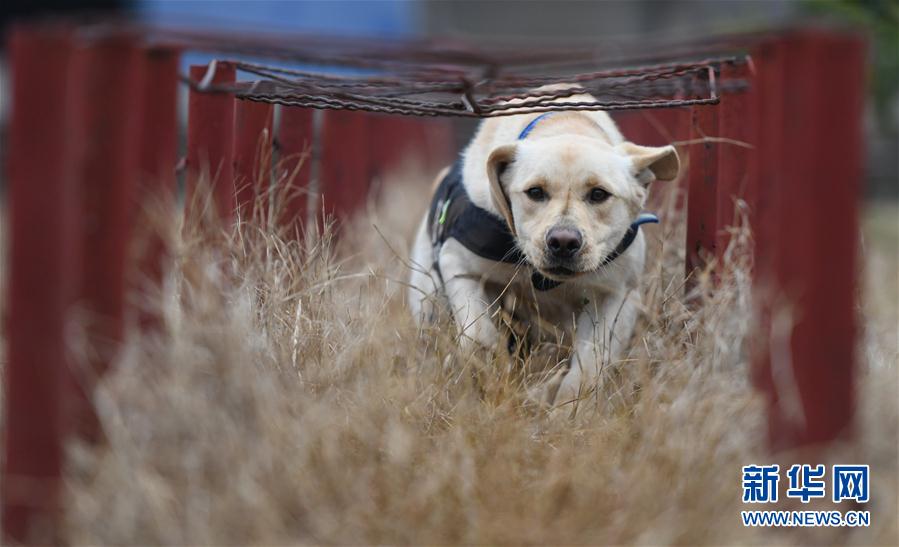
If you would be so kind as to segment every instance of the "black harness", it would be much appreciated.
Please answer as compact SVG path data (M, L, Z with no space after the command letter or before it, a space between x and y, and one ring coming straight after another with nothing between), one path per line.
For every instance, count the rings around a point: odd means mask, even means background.
M462 170L463 162L460 157L442 180L435 193L429 209L428 222L434 256L434 268L443 283L438 261L439 251L447 239L453 238L476 255L489 260L512 264L527 264L526 258L517 246L515 239L505 221L498 216L472 203L462 181ZM651 214L641 214L631 225L620 243L601 263L600 267L606 266L627 250L634 241L642 224L658 222L658 218ZM547 278L533 268L531 279L534 288L540 292L557 288L562 282Z
M514 264L523 263L524 257L517 246L513 235L503 219L488 211L472 203L462 182L462 160L458 159L443 179L436 191L429 210L429 220L432 240L439 248L448 238L454 238L475 254L489 260Z

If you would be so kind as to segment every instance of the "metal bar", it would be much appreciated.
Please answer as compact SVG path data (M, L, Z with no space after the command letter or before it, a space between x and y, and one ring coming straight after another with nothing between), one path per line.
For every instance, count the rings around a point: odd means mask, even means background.
M326 112L322 132L321 191L325 215L334 215L338 221L345 221L366 203L372 174L370 148L373 136L370 132L370 114L334 110Z
M762 152L763 144L761 137L763 124L762 115L763 106L762 101L762 87L755 60L750 56L745 71L747 75L747 84L744 103L745 112L744 119L746 124L745 133L746 141L753 147L747 154L745 183L741 186L741 197L747 206L745 212L747 224L753 237L753 242L756 243L759 232L757 217L759 206L759 190L760 182L759 173L760 165L759 156Z
M774 286L767 292L772 316L766 362L778 398L771 409L771 442L777 447L791 447L830 441L852 433L855 407L854 376L857 325L856 316L858 217L862 164L862 128L865 52L864 42L856 35L800 30L784 39L784 73L789 74L792 84L780 89L784 95L783 142L790 143L789 155L780 165L785 183L773 190L779 193L770 223L776 228L768 242L776 240L780 249L772 265ZM844 76L835 80L828 77L834 70ZM777 373L786 369L792 373L785 375Z
M169 225L164 215L174 214L178 139L178 84L180 55L176 50L154 49L145 52L146 72L141 113L140 178L134 239L137 268L130 274L135 291L138 321L142 330L147 331L160 328L162 324L160 292L171 256L163 230Z
M486 108L480 114L465 110L463 103L432 103L413 106L388 104L375 104L371 101L364 102L331 98L329 94L313 95L305 95L292 92L276 93L249 92L242 89L233 90L241 99L308 108L355 111L363 111L412 116L448 116L474 118L511 116L527 113L538 113L554 111L618 111L681 107L718 104L721 100L717 98L685 99L658 99L606 101L560 102L549 104L521 107L506 106ZM222 89L218 94L228 94L230 89Z
M805 160L811 163L801 193L807 204L814 204L813 255L797 277L812 280L803 302L803 319L794 332L794 368L806 415L806 427L802 441L812 443L831 440L852 431L856 401L854 375L856 361L858 272L859 210L863 181L863 122L867 56L865 42L860 35L830 34L808 31L802 38L809 46L815 59L813 78L804 82L806 88L818 90L810 117L818 124L810 128L817 142L807 147ZM823 187L828 189L820 202L806 199ZM840 66L842 77L831 83L833 66ZM846 257L834 265L833 256Z
M136 37L121 34L88 41L77 51L82 60L76 66L83 71L84 94L81 109L83 113L85 146L78 171L82 200L82 279L80 293L85 312L85 325L90 354L86 368L80 370L79 385L89 401L96 378L105 372L116 358L125 333L126 293L126 268L131 240L139 174L141 131L140 109L145 75L145 53L138 47ZM98 438L99 430L91 405L86 405L83 415L75 414L79 422L76 426L81 434L93 439Z
M227 221L233 217L235 201L235 192L233 176L234 98L227 94L208 93L192 88L189 94L187 153L187 208L189 212L202 212L207 206L207 195L197 194L198 184L212 189L212 197L218 218ZM236 78L236 71L234 65L213 61L209 66L195 65L190 67L190 78L201 82L201 88L214 84L233 84Z
M737 144L721 143L718 158L716 220L717 231L716 238L716 256L720 263L731 241L731 230L738 219L736 212L737 200L741 200L745 194L748 181L748 167L752 150ZM752 126L757 122L749 116L749 91L732 93L724 95L718 109L718 126L717 137L748 144L753 132ZM749 76L747 65L736 65L726 64L721 67L721 79L724 83L729 79L745 79Z
M786 181L783 174L785 161L785 119L784 86L786 81L785 56L787 44L783 37L761 43L753 54L756 68L756 94L753 106L758 123L755 145L757 151L751 166L748 194L753 205L750 220L754 238L753 265L753 287L758 335L751 337L753 361L752 373L753 383L767 396L769 437L773 445L784 445L786 439L795 438L788 416L796 416L796 405L784 406L781 402L781 394L775 381L771 362L773 310L777 281L775 277L776 265L783 246L778 244L776 220L782 189Z
M12 79L7 172L8 187L7 202L9 237L7 304L5 322L7 357L4 376L5 438L3 442L2 511L3 543L47 544L60 542L60 479L63 457L65 391L70 363L65 334L66 318L77 288L78 196L75 181L75 146L78 142L68 130L71 100L67 95L72 48L69 30L56 26L13 28L9 40Z
M707 141L690 145L687 197L686 268L685 274L690 280L696 270L705 267L708 258L714 256L716 251L717 216L716 207L716 183L718 160L718 146L715 142ZM703 139L716 136L718 129L717 109L710 107L693 107L692 112L692 140ZM688 282L687 289L691 288L692 284Z
M146 74L144 81L141 134L142 138L140 165L143 184L142 189L153 193L174 191L176 182L175 171L177 160L178 134L178 71L180 56L178 51L166 49L145 50Z
M278 181L289 185L278 190L278 197L283 198L283 204L279 207L280 217L279 222L291 237L298 237L305 223L309 206L310 178L314 132L313 127L313 110L299 107L281 106L278 133L278 140L280 155Z
M246 101L237 101L235 113L234 164L234 173L236 189L237 207L240 216L245 219L264 218L269 210L263 204L268 202L269 195L268 191L271 177L271 167L273 135L273 108L271 104Z

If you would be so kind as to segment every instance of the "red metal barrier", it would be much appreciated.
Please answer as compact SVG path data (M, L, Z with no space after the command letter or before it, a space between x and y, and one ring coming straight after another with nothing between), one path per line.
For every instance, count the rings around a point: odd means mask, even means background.
M642 111L623 111L614 114L614 118L626 140L645 146L659 146L688 141L692 133L692 114L690 108L665 108ZM673 184L658 184L654 183L645 207L649 210L664 213L670 192L678 190ZM687 158L690 146L682 145L677 147L683 165L688 165ZM683 196L686 192L682 192L678 197L677 206L682 207L684 203ZM685 188L687 177L682 176L680 184ZM668 219L662 218L663 223Z
M424 135L420 119L382 114L371 114L367 123L374 137L371 142L371 159L374 172L382 174L400 165L409 154L422 153L425 144ZM425 159L422 154L421 159Z
M80 245L74 140L70 123L69 76L72 48L68 31L52 26L14 29L10 38L10 63L13 74L11 97L13 104L9 128L7 213L9 225L9 255L5 263L9 271L5 325L7 352L4 380L5 428L2 491L3 543L53 543L59 541L59 480L62 464L62 444L66 427L63 419L64 391L71 384L67 377L70 363L65 336L67 313L78 287L77 249Z
M144 79L143 100L141 115L140 169L141 173L137 204L137 219L134 240L136 255L136 268L129 273L138 301L136 305L139 324L143 330L158 329L161 325L161 311L158 307L159 298L154 298L161 288L170 257L166 239L160 232L164 220L154 216L173 211L176 186L175 168L177 161L178 133L178 70L180 57L177 52L163 49L156 49L146 52L146 75Z
M191 90L189 100L187 151L187 203L194 207L207 204L203 196L195 196L195 190L199 182L206 179L213 190L214 204L221 219L228 220L233 217L235 202L235 192L233 176L234 99L230 94L207 93ZM190 77L194 82L219 84L234 83L236 76L234 65L222 62L215 62L209 66L200 65L190 66Z
M662 146L670 144L675 141L687 140L690 136L689 108L666 108L662 109L625 111L615 113L613 117L626 140L645 146Z
M151 197L163 194L171 194L175 189L175 168L177 161L178 135L178 84L180 55L176 51L164 49L154 49L146 52L146 76L144 80L143 103L141 109L141 133L142 137L141 150L142 197Z
M79 368L78 387L87 401L72 415L79 422L76 427L85 437L96 438L100 433L89 401L96 377L108 369L118 352L125 330L126 274L139 176L141 115L136 105L141 105L146 57L133 36L120 34L89 42L77 51L74 81L84 85L83 104L75 106L83 115L84 154L77 169L82 202L82 270L81 295L90 352L87 368Z
M390 173L411 159L426 169L444 166L451 161L453 155L452 144L452 128L448 120L436 119L424 119L405 116L377 114L370 114L369 119L369 129L371 133L371 158L373 173L382 176Z
M346 221L352 214L360 209L366 202L373 172L371 160L371 144L373 136L371 132L370 114L339 110L325 111L322 139L321 184L320 188L325 214L335 216L339 222Z
M758 124L756 152L751 166L749 192L753 206L751 212L751 222L754 240L754 290L756 299L758 334L751 339L754 364L752 372L754 383L767 396L769 403L769 436L781 444L792 435L783 420L782 411L776 411L780 404L780 398L769 361L771 321L772 288L774 284L773 273L779 252L775 227L772 221L776 216L776 204L781 193L770 190L783 186L782 170L784 147L784 104L782 92L786 76L784 60L785 44L782 39L765 41L758 46L753 55L756 62L756 101L752 104Z
M268 209L260 206L267 201L271 171L262 163L271 161L273 137L273 104L248 101L237 101L235 115L234 168L234 177L236 189L237 208L243 218L248 219L267 214Z
M746 199L749 169L752 152L750 147L755 140L754 125L756 121L750 114L749 104L750 98L748 89L740 91L734 91L724 94L718 107L718 129L715 136L732 142L723 142L719 144L718 162L716 212L716 257L720 262L730 242L730 228L734 227L738 219L736 215L736 201ZM750 66L746 64L738 64L724 63L721 68L720 81L725 85L728 81L751 80Z
M855 358L857 241L859 232L857 203L860 195L864 53L864 43L856 36L804 31L791 34L772 45L763 54L773 66L761 72L764 105L772 105L772 117L763 121L772 131L761 134L764 153L759 153L762 174L780 175L772 180L762 179L763 194L772 193L774 198L759 210L759 225L766 226L756 254L762 258L756 278L767 316L767 345L759 357L760 376L769 394L772 444L779 447L824 442L851 433L855 406L853 374ZM776 145L763 141L775 132L783 136ZM791 85L776 85L788 74ZM841 78L830 78L836 69ZM776 152L775 145L789 146Z
M287 228L290 234L300 234L307 216L312 157L311 157L314 134L313 119L313 110L308 108L292 107L280 107L280 117L278 131L278 139L280 154L279 166L281 171L277 180L287 180L291 187L278 192L280 196L286 201L280 207L281 216L280 223Z
M626 140L643 145L649 145L653 136L657 134L656 128L652 124L645 111L631 110L625 111L615 112L612 116Z
M440 169L453 162L458 152L456 148L454 127L451 121L447 119L428 119L421 122L419 132L424 143L422 149L424 160L424 164L427 169Z
M708 141L690 145L687 197L687 240L685 274L691 279L696 269L704 268L706 259L716 253L717 221L717 193L716 180L718 173L718 163L719 145ZM715 106L697 106L692 108L692 140L704 139L708 137L714 138L718 132L718 113Z

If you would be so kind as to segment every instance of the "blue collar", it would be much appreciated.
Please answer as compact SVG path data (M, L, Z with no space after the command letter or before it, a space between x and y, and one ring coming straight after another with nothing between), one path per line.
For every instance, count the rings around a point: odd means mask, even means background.
M641 213L633 223L629 226L634 229L643 224L652 223L660 223L659 218L655 214L651 213Z
M547 112L538 116L529 122L525 128L521 132L518 136L518 140L524 140L540 121L556 113L554 112Z

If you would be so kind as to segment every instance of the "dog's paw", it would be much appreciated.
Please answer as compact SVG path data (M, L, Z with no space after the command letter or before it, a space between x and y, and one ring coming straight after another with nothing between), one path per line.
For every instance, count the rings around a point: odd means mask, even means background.
M558 387L552 399L551 414L555 414L569 416L574 416L578 408L587 395L587 390L582 378L579 370L575 369L570 369L564 376L559 383Z
M547 376L535 382L527 387L525 399L528 405L547 410L551 409L557 392L566 371L563 368L552 372Z

